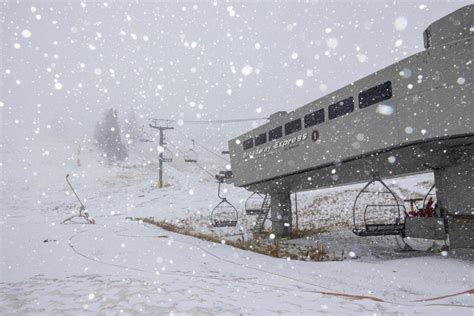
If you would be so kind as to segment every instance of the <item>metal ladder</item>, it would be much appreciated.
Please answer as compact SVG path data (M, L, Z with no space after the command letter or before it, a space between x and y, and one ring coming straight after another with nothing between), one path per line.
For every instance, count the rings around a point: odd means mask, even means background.
M270 205L271 199L269 194L266 194L263 201L262 206L261 212L258 214L255 225L253 228L253 231L259 233L260 231L261 233L264 228L265 222L268 216L268 214L270 210Z

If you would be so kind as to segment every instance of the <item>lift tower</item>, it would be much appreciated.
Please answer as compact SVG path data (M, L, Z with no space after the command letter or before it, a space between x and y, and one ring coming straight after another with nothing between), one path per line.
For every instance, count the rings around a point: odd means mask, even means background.
M174 128L169 126L169 124L173 121L161 119L151 119L151 124L149 124L149 127L154 128L159 130L159 146L163 149L159 154L159 181L158 185L160 189L163 187L163 162L170 162L170 161L164 158L163 154L164 152L164 131L174 129ZM164 122L165 126L160 125L160 122Z

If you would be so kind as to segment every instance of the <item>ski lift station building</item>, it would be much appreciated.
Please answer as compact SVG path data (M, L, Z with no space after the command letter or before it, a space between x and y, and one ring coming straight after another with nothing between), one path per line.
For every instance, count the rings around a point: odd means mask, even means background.
M300 191L369 181L375 173L382 178L434 171L438 207L443 208L450 214L466 216L469 220L462 222L471 227L464 227L459 242L472 244L474 207L473 146L474 141L473 80L474 5L468 5L432 23L423 33L425 50L389 66L291 112L278 112L272 115L267 123L228 141L233 176L227 181L251 191L270 194L272 229L278 235L283 235L291 229L291 206L290 193Z

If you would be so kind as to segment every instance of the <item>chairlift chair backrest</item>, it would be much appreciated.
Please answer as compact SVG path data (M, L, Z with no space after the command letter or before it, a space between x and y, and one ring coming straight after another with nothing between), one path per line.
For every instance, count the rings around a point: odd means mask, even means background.
M245 211L247 215L257 215L261 213L265 197L261 194L257 192L253 192L247 199L245 203Z
M161 160L164 162L172 162L173 160L173 154L166 146L163 151Z

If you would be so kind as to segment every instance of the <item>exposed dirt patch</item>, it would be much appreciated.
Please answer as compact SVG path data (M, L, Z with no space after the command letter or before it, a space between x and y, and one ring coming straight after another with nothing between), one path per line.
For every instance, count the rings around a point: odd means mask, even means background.
M194 237L211 242L227 244L240 249L251 251L274 257L294 260L315 261L335 261L340 259L330 255L325 247L318 245L300 245L296 247L288 242L293 239L307 237L320 233L325 230L318 229L294 230L291 235L284 238L269 238L270 233L264 231L255 238L248 240L243 240L243 238L233 239L228 239L217 236L194 231L189 228L184 228L165 221L158 221L152 218L132 218L135 220L154 225L169 231Z

